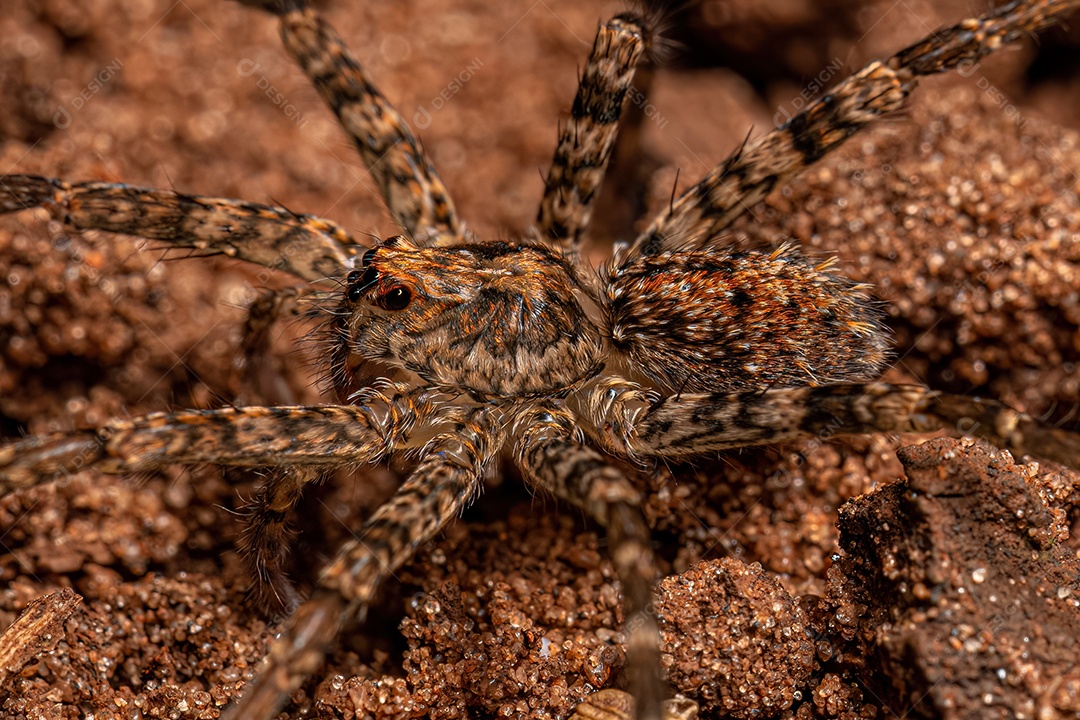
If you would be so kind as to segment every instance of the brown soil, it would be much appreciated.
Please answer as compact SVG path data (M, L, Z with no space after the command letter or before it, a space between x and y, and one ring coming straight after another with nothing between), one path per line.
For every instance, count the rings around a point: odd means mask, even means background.
M711 717L1075 717L1080 711L1076 509L1080 475L1049 466L1019 465L985 445L944 439L896 454L899 439L874 437L812 441L640 473L664 575L657 601L669 678ZM886 377L966 393L986 393L1075 429L1080 390L1080 202L1080 135L1059 125L1080 118L1080 85L1064 58L1076 39L1054 32L1040 42L985 61L968 77L926 81L910 111L863 134L744 217L734 232L773 242L792 237L815 252L839 254L845 273L874 284L896 333L897 361ZM335 220L358 235L396 233L342 134L278 46L272 19L230 3L202 0L5 0L0 34L0 170L110 180L277 203ZM248 580L234 546L241 523L231 516L258 478L201 468L133 480L88 473L0 499L0 628L29 608L24 628L0 637L0 718L213 718L253 673L276 623L245 597ZM512 472L399 573L364 623L348 631L323 672L294 696L286 717L562 717L592 689L622 683L619 591L598 529L555 501L529 497ZM0 422L5 438L98 424L111 416L220 404L244 392L261 402L315 401L303 356L288 352L300 330L280 329L286 383L255 398L233 371L243 306L263 287L281 281L227 260L183 260L132 239L94 233L72 236L37 212L0 218ZM533 218L547 160L598 19L618 12L616 3L409 2L366 8L329 2L326 12L406 118L432 118L422 135L470 227L484 238L518 235ZM627 184L605 204L604 221L625 235L627 219L666 204L678 170L681 187L736 147L750 127L768 128L831 63L830 82L971 11L971 3L714 2L671 24L682 51L653 80L637 158L616 173ZM393 492L400 467L335 478L312 493L297 515L297 579L304 583L347 533Z

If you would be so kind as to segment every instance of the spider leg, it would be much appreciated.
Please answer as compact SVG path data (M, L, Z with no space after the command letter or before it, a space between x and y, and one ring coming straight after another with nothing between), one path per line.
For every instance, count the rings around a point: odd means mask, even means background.
M656 565L650 544L650 533L641 510L641 496L622 471L598 452L587 446L570 413L553 405L544 405L527 410L516 421L522 432L515 448L515 459L526 480L535 487L542 488L580 508L608 530L611 557L623 587L627 641L628 687L636 702L636 720L660 720L663 716L663 703L667 690L658 670L660 666L659 628L651 608Z
M259 488L255 497L243 510L246 520L244 531L241 538L240 549L254 579L253 593L262 607L289 614L298 607L302 599L287 575L285 565L291 553L290 540L292 536L287 525L287 513L300 499L306 485L319 477L317 473L301 468L290 468L270 473Z
M0 214L42 206L58 220L79 230L94 229L127 234L167 242L174 246L212 254L222 254L288 273L305 280L316 281L339 275L348 264L355 242L344 230L329 221L280 208L238 200L191 195L170 191L99 182L69 183L54 179L30 175L2 175L0 179Z
M115 420L96 430L58 436L33 438L0 447L0 494L39 484L85 469L94 468L113 473L129 473L153 470L172 464L214 464L244 467L337 467L377 461L401 442L410 426L428 415L431 407L402 391L387 395L374 389L354 405L247 407L151 414L127 420Z
M419 546L432 538L467 507L480 491L484 472L502 444L503 432L497 415L490 406L478 409L450 432L435 436L423 450L420 464L395 495L366 521L357 536L342 547L333 563L325 570L312 597L300 606L273 644L262 668L241 700L222 715L225 720L272 718L290 693L309 676L318 672L326 651L341 625L349 618L362 615L380 584L412 557Z
M700 394L673 396L652 404L633 384L609 378L589 391L586 414L600 431L598 439L607 449L620 454L671 458L802 438L878 432L917 433L949 428L955 434L979 436L1020 456L1029 454L1080 469L1080 435L1050 427L997 401L936 392L921 386L880 383L852 383L735 394Z
M570 120L560 127L558 143L545 183L545 187L536 222L540 237L565 250L576 251L588 226L594 203L601 186L614 144L624 100L631 87L636 67L644 49L644 22L636 15L624 14L615 17L599 28L573 103Z
M882 62L873 62L846 80L784 124L740 148L659 215L619 258L623 266L638 255L656 255L675 248L686 249L702 247L716 241L719 233L754 204L875 120L901 108L913 91L919 77L940 73L971 63L1009 43L1056 22L1059 17L1080 6L1079 0L1044 0L1040 2L1013 2L997 8L981 18L967 20L940 30Z
M342 127L351 137L377 185L391 213L418 242L429 245L451 245L463 242L462 232L453 203L443 183L404 119L375 87L334 29L302 0L283 2L276 0L240 0L245 4L262 8L279 14L284 45L337 116Z
M245 401L246 391L253 391L255 397L274 403L295 403L296 394L285 380L283 360L272 352L272 339L271 332L280 318L298 318L301 314L301 304L311 297L312 289L291 286L264 291L249 305L241 333L240 347L234 363L234 381L235 395Z

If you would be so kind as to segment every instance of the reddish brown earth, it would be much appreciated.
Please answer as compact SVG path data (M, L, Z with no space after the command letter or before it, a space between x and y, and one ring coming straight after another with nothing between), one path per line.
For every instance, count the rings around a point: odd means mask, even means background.
M1076 474L1047 464L1019 465L986 445L948 439L896 452L919 438L827 438L638 472L664 573L656 605L665 640L664 666L675 688L698 701L704 717L1075 717L1080 711ZM794 238L814 252L838 254L845 273L874 284L896 336L897 361L886 377L997 398L1075 430L1080 390L1080 134L1075 31L1057 33L984 62L966 77L926 81L910 111L863 134L749 213L733 231L771 241ZM334 219L358 236L396 232L342 134L277 43L273 20L231 3L205 0L9 0L0 20L0 170L126 182L277 203ZM205 468L134 480L87 473L0 499L0 628L22 614L29 629L0 636L0 718L213 718L251 675L275 624L244 596L248 580L234 547L241 523L233 516L258 479ZM590 690L622 683L619 591L598 529L552 499L530 498L512 472L400 572L365 622L343 637L324 672L295 695L286 717L563 717ZM93 425L111 416L219 404L247 392L246 401L316 400L302 354L288 353L299 330L279 330L286 382L257 398L238 383L233 366L245 304L264 286L282 282L230 261L179 259L131 239L92 233L70 236L40 213L0 217L0 434L6 438ZM559 117L567 108L597 20L619 11L615 3L412 2L364 8L338 0L324 9L405 117L431 117L421 134L471 228L484 238L518 235L532 219ZM666 204L677 174L681 188L808 93L948 22L981 10L979 3L714 2L672 21L672 63L653 78L636 160L622 165L602 219L624 237L632 219ZM312 492L295 519L301 583L393 489L402 467L341 476Z

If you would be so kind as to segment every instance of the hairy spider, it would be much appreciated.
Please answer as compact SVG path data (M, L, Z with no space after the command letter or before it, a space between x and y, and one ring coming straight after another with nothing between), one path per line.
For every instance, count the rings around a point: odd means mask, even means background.
M143 472L178 463L280 468L290 471L269 476L256 501L248 544L258 572L291 606L295 601L279 570L284 516L320 470L378 462L396 450L413 450L419 462L397 494L370 518L322 575L311 597L299 603L251 688L232 712L235 717L268 717L305 677L315 673L342 623L363 613L380 583L470 503L501 448L509 448L526 481L585 510L608 531L612 557L625 590L631 689L641 718L659 718L665 693L658 674L657 627L647 608L655 568L639 493L619 462L672 459L820 434L967 428L1012 450L1080 466L1080 440L992 401L943 394L921 387L871 383L888 356L885 336L865 289L793 248L732 247L722 232L746 208L878 117L901 107L918 76L945 71L1044 26L1080 2L1018 2L939 33L853 75L785 125L749 143L686 192L596 274L580 261L580 245L608 161L625 94L650 37L647 21L628 13L602 25L551 166L534 236L522 240L481 242L465 231L438 176L405 123L371 84L328 25L299 3L247 2L279 13L285 42L352 136L390 210L407 234L361 248L340 226L269 206L100 183L69 183L30 175L2 176L0 212L42 205L70 227L122 232L243 259L311 282L312 313L322 318L321 346L327 377L341 404L186 411L112 421L95 431L29 439L0 449L0 486L6 493L48 481L61 472L91 466L111 472Z

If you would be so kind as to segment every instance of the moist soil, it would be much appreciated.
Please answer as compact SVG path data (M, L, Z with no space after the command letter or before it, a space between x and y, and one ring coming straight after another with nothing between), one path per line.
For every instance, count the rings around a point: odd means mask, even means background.
M693 464L628 469L643 490L662 575L654 605L664 640L663 666L672 687L698 703L702 717L1076 717L1080 712L1080 569L1076 536L1080 475L1049 463L1016 459L980 441L876 436L814 440L699 459ZM1074 431L1080 395L1080 147L1076 33L1057 29L957 75L924 81L908 111L875 125L747 213L731 230L733 242L797 242L813 255L837 255L843 273L874 286L896 342L888 379L995 398ZM273 203L332 219L360 238L398 233L342 132L280 47L272 18L232 3L203 0L5 0L0 31L0 168L73 180L104 180ZM0 498L0 655L0 718L216 718L254 673L281 619L251 597L249 576L236 551L244 505L259 475L196 467L131 479L86 472ZM398 572L363 621L348 628L320 673L295 693L281 717L562 717L597 687L624 687L620 593L600 529L554 499L530 496L508 463L474 507ZM286 279L222 258L189 258L134 238L71 232L39 210L0 217L0 432L5 439L98 425L109 418L177 408L319 401L300 321L280 322L259 368L236 366L245 305ZM416 126L470 228L481 238L519 237L532 222L545 168L598 21L622 9L605 2L479 3L418 1L366 8L338 0L323 8L391 100ZM711 165L852 71L972 12L971 3L715 1L664 16L671 40L639 95L600 206L592 250L596 260ZM295 580L303 591L340 542L394 491L408 463L336 475L309 492L293 517Z

